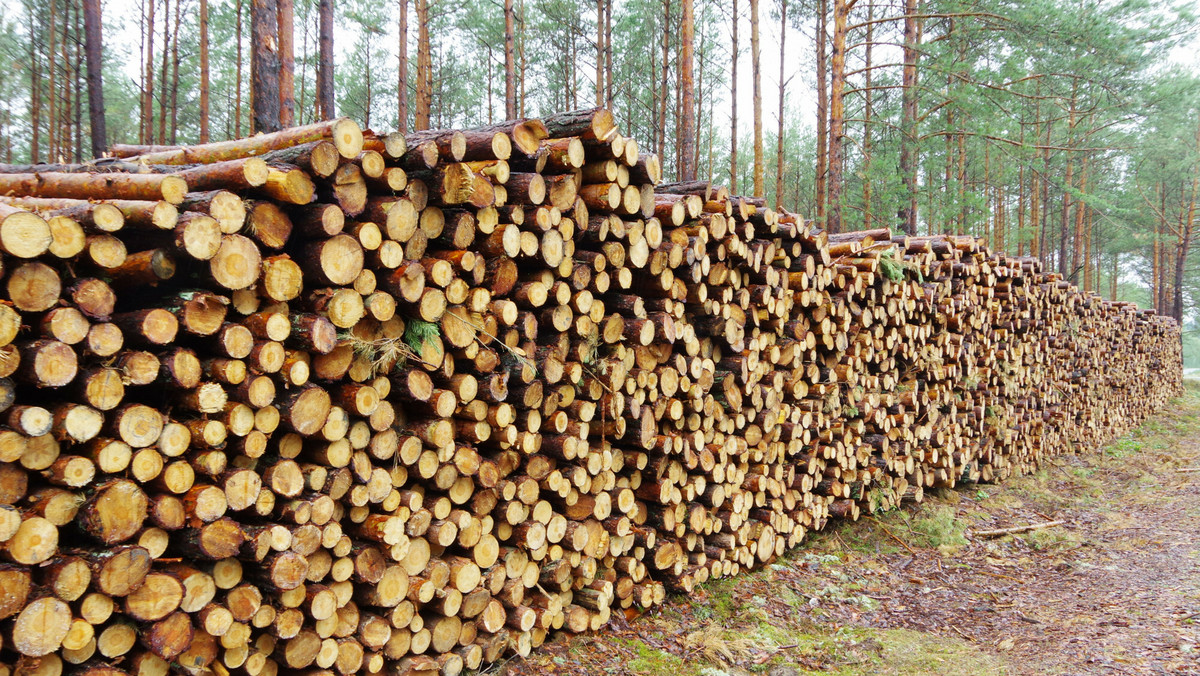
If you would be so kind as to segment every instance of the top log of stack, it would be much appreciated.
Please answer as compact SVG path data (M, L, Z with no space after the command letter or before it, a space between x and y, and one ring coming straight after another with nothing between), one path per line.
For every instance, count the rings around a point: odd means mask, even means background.
M684 589L770 561L834 516L849 518L921 497L924 489L1027 472L1048 456L1095 446L1137 424L1181 389L1179 332L1172 320L1080 292L1032 259L1008 257L967 236L893 237L885 230L828 235L799 218L702 183L659 185L659 161L618 132L608 111L588 110L470 130L377 136L344 119L233 142L181 148L122 147L119 160L51 167L6 167L0 178L0 239L4 282L0 312L0 657L4 673L164 674L168 672L455 674L512 653L525 655L553 630L596 631L618 610L660 603L668 589Z

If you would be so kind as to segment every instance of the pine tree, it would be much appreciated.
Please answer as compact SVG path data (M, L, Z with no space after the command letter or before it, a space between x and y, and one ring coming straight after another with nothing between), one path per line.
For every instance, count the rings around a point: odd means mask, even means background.
M201 77L199 88L199 143L207 143L210 139L209 119L210 109L210 89L208 29L208 0L199 0L199 54Z
M753 196L761 198L764 194L764 158L762 120L762 90L760 60L759 15L759 0L749 0L751 11L751 38L753 94L754 142Z
M92 153L95 158L102 157L107 149L106 114L104 103L102 62L103 56L100 0L84 0L84 14L86 29L87 76L89 105L89 117Z

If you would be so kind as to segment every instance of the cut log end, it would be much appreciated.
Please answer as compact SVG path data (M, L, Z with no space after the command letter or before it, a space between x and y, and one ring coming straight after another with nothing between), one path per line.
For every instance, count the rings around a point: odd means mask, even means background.
M340 118L334 122L331 132L333 143L343 158L350 159L357 157L362 151L364 144L364 136L361 128L358 123L349 118Z

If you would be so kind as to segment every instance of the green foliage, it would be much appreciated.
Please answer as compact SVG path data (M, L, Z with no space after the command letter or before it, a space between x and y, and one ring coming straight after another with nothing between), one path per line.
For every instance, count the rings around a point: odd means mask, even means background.
M1104 448L1104 454L1110 457L1117 458L1124 458L1142 451L1142 444L1135 440L1128 438L1123 438L1115 442Z
M352 117L368 127L377 126L384 119L391 119L390 111L394 110L391 105L396 96L395 59L389 57L386 28L390 23L390 7L371 0L352 0L336 5L341 11L343 23L356 28L345 33L355 35L350 56L341 67L335 70L335 80L337 104L342 114Z
M1019 536L1032 548L1039 551L1059 552L1077 548L1083 543L1083 538L1072 529L1063 527L1054 527L1027 532Z
M904 280L904 266L895 258L895 254L891 251L884 254L880 259L880 266L885 278L898 282Z
M915 537L914 541L918 546L929 547L948 547L962 546L967 544L964 534L965 525L956 518L956 510L952 505L930 505L915 516L909 525L910 530Z
M635 656L628 662L627 666L631 673L651 675L674 676L681 676L697 673L694 667L689 669L687 663L677 656L663 650L652 648L641 640L620 638L617 642L635 651Z
M404 342L415 352L419 354L424 348L426 341L434 339L440 338L440 327L435 323L425 321L420 319L415 318L407 320L403 338Z

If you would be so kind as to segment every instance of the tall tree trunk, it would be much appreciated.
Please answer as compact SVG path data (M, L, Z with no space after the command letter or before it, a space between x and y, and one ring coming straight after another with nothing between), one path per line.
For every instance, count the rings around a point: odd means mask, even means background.
M753 197L764 197L764 158L762 112L762 93L760 51L759 0L750 0L751 16L751 39L753 94L754 146Z
M871 126L873 94L872 87L873 78L872 73L872 62L874 6L872 0L868 0L867 9L867 22L865 38L864 70L865 82L864 86L865 94L863 120L862 160L863 214L863 229L871 229L872 223L872 178L871 173L872 151L872 137Z
M1117 299L1119 274L1119 254L1114 253L1112 256L1112 264L1109 283L1110 285L1110 300L1115 302Z
M674 132L675 134L673 146L676 154L675 163L677 170L677 176L681 175L685 163L684 159L683 144L681 137L682 117L682 88L678 69L679 61L679 45L676 45L675 55L676 59L676 68L673 72L675 76L675 97L673 109ZM679 35L679 27L672 31L675 35Z
M102 157L107 149L106 116L103 92L102 63L102 37L101 4L100 0L84 0L84 13L89 113L92 155L96 158Z
M694 176L698 178L700 174L699 168L700 146L702 139L702 129L706 128L709 132L708 139L708 149L709 159L707 169L708 180L711 180L712 169L711 162L712 119L710 113L706 126L704 112L704 102L706 98L709 102L711 112L711 102L713 97L705 94L703 78L706 66L706 41L702 39L701 46L696 55L697 64L695 92L697 92L694 108L695 130L693 147L694 151L691 161Z
M31 135L30 158L31 163L38 163L40 159L41 88L41 69L36 28L38 24L32 2L29 6L29 37L28 52L30 64L30 88L29 111L31 127Z
M414 129L418 131L430 129L432 98L432 59L429 29L429 0L415 0L415 7L418 24L418 48L417 67L416 104L414 118Z
M206 143L210 142L209 118L210 114L209 87L210 76L209 67L208 14L208 0L199 0L199 50L200 72L199 95L199 143Z
M992 181L990 178L985 182L984 189L989 190L993 195L994 202L993 211L991 217L991 245L994 251L1003 251L1004 233L1003 234L1004 220L1003 187L999 181L995 181L989 188L988 183Z
M446 97L442 95L444 91L445 85L444 80L439 79L437 92L433 92L434 71L434 64L432 60L433 53L431 50L430 83L431 118L430 127L440 129L445 127L447 123L445 119L446 109ZM436 66L437 70L440 74L443 64L442 55L439 51ZM436 118L432 117L432 105L435 99L437 103Z
M146 46L145 55L145 70L143 80L142 105L142 128L141 141L148 144L153 142L153 99L154 77L154 46L155 6L156 0L146 0L148 6L145 41Z
M365 102L364 121L363 123L366 128L371 128L372 96L372 76L373 70L371 62L371 34L368 30L365 37L366 41L364 70L365 76L366 98Z
M901 228L908 235L916 235L917 211L917 173L918 169L917 150L917 127L918 77L917 64L919 57L919 38L918 0L905 0L904 7L902 93L902 109L900 169L905 186L907 202L901 212Z
M293 0L276 0L277 6L279 74L279 123L282 128L295 126L294 68L295 70L294 43L294 13Z
M965 139L965 119L959 123L959 132L957 136L957 157L958 163L957 176L958 196L959 212L957 220L957 234L966 235L967 215L966 188L967 180L967 169Z
M659 123L658 112L658 103L659 99L658 84L657 50L648 48L649 60L649 71L652 77L648 78L650 88L649 100L651 104L651 118L649 132L649 146L655 153L659 152L659 138L663 133ZM667 159L660 156L661 161L665 164Z
M1191 222L1194 216L1196 196L1193 183L1193 194L1191 202L1191 206L1188 210L1189 215L1186 222L1182 224L1182 232L1177 250L1175 254L1176 258L1175 263L1174 277L1172 287L1172 299L1171 314L1181 325L1183 318L1183 288L1185 281L1186 262L1189 252L1193 234L1193 226Z
M1069 101L1067 138L1065 144L1068 149L1063 187L1062 210L1060 216L1058 260L1058 271L1065 278L1074 278L1073 263L1067 256L1068 240L1071 234L1071 209L1073 202L1071 190L1074 186L1074 154L1071 150L1075 142L1074 132L1076 127L1076 104L1078 79L1073 79L1072 84L1071 96Z
M73 51L74 55L73 76L73 90L74 136L75 148L72 154L76 162L82 162L84 157L83 144L83 124L82 115L83 101L81 89L84 81L84 54L85 32L81 22L82 6L75 4L73 14Z
M1093 244L1092 219L1092 209L1088 208L1085 203L1081 207L1081 212L1084 216L1083 222L1081 228L1084 240L1084 252L1081 264L1082 270L1081 274L1082 280L1080 285L1085 292L1092 292L1092 266ZM1084 180L1084 188L1086 191L1086 177Z
M824 228L827 224L826 211L828 156L828 102L826 45L827 35L827 17L828 11L827 0L818 0L817 11L815 44L817 65L816 70L817 105L816 142L815 192L816 206L816 219Z
M934 215L937 213L935 207L936 192L933 188L934 184L934 168L932 163L929 163L926 168L927 202L926 208L929 215L927 218L927 234L934 234L935 228L942 231L942 227L935 226L934 221ZM949 154L947 145L945 169L943 180L943 199L947 193L949 180ZM943 220L939 217L939 223Z
M235 118L235 136L242 137L242 72L243 68L242 49L242 33L243 23L242 16L243 0L237 0L236 43L237 41L236 72L236 95Z
M700 106L707 100L708 106L707 125L701 120L700 125L706 127L708 131L707 140L707 155L705 180L712 183L715 168L714 161L714 141L715 131L714 104L716 97L711 84L709 86L710 91L705 92L702 83L698 88L701 94ZM699 72L701 79L706 68L706 64L711 58L709 51L702 46L700 60L701 67ZM702 114L697 116L702 119ZM709 55L709 59L704 58Z
M170 128L170 143L174 145L177 141L178 123L178 100L179 78L179 60L178 37L180 32L182 0L177 0L175 5L174 28L173 33L175 38L172 42L171 58L172 62L172 72L170 92L170 115L171 119Z
M519 87L519 106L518 117L523 118L527 115L526 102L526 84L525 77L527 64L526 60L525 43L525 26L526 28L524 5L524 0L517 0L518 23L520 28L518 35L517 47L519 59L518 81Z
M398 29L399 37L398 60L398 111L397 128L399 132L406 133L408 129L408 61L407 45L408 23L408 0L399 0L399 24Z
M504 9L505 32L504 41L505 55L505 120L511 120L518 118L516 83L516 65L515 42L516 33L515 28L515 17L513 0L505 0Z
M278 12L276 0L251 0L252 44L252 101L254 132L270 133L281 129L280 104L280 68L278 48Z
M319 0L319 53L317 73L317 96L322 120L329 120L335 118L334 75L334 50L333 45L334 17L333 0Z
M59 130L57 72L57 0L50 0L47 29L49 39L48 58L48 87L47 108L48 118L47 131L49 151L49 158L52 162L60 160L59 137Z
M791 189L793 202L799 211L803 212L812 213L812 209L804 202L803 191L803 171L797 171L793 173L794 179L794 184Z
M669 72L668 68L669 56L670 14L671 0L662 0L663 10L661 57L661 85L659 91L659 117L657 126L659 132L657 153L665 164L668 94L669 90L668 83Z
M1085 267L1086 258L1084 248L1085 243L1084 226L1086 208L1086 203L1081 200L1076 200L1074 219L1075 217L1072 252L1071 275L1071 281L1082 287L1083 285L1079 280L1080 271ZM1081 159L1079 189L1081 196L1086 195L1088 176L1088 158L1086 154Z
M1093 256L1090 263L1094 280L1093 284L1091 288L1096 293L1101 293L1102 240L1102 232L1095 229L1095 219L1096 212L1093 210L1089 210L1087 228L1090 246Z
M1048 241L1050 225L1050 206L1049 193L1050 183L1049 148L1053 123L1051 119L1046 121L1045 139L1042 150L1042 165L1041 178L1039 182L1040 192L1040 214L1038 218L1040 226L1039 231L1038 255L1044 258L1049 255Z
M11 121L10 112L5 108L0 114L0 157L4 157L4 163L13 163L10 158L12 142L11 135L8 131ZM0 88L3 88L7 83L7 74L0 68Z
M138 90L138 143L146 143L144 132L145 128L144 113L144 93L146 86L146 54L147 50L146 9L149 0L139 0L139 48L138 65L139 69Z
M612 24L612 0L604 0L605 18L605 25L604 29L605 37L605 98L606 106L611 109L613 106L614 97L613 90L613 73Z
M69 162L75 162L73 125L74 115L74 108L73 92L76 79L72 61L70 47L73 16L72 8L75 3L67 2L63 8L62 33L62 40L60 46L60 55L62 66L62 96L61 111L59 117L60 156Z
M994 239L990 239L991 233L988 231L991 226L991 220L995 213L995 206L993 202L993 195L990 189L990 145L986 140L984 143L985 154L982 185L982 191L984 198L984 212L982 220L983 232L974 234L981 234L988 246L994 249Z
M167 144L167 122L169 99L168 69L170 58L170 46L172 42L172 37L170 29L170 13L171 7L170 0L163 0L164 4L162 13L163 45L160 70L159 93L159 110L157 139L159 144ZM175 0L177 5L179 0Z
M695 159L697 142L696 137L694 53L695 26L694 21L694 0L682 0L682 24L680 34L680 80L682 115L679 134L682 162L679 177L682 181L695 181L696 173Z
M6 133L0 134L3 142L3 155L5 163L13 163L14 159L13 151L14 147L13 139L11 134L7 133L12 123L12 119L11 112L6 111L3 120L3 131ZM0 83L5 79L5 74L0 70Z
M738 120L737 116L738 94L737 96L739 50L738 43L738 0L732 0L732 26L731 69L730 85L731 89L730 166L730 193L738 195Z
M316 14L311 11L316 4L302 4L304 11L300 21L302 28L302 38L300 53L299 93L295 107L295 121L297 125L304 125L309 122L315 121L316 117L306 118L308 109L307 88L307 75L310 32L309 17L316 18Z
M604 75L605 34L604 27L604 0L596 0L596 48L595 81L595 101L597 108L604 105L605 84ZM506 10L511 1L506 0Z
M1059 260L1058 271L1065 278L1070 276L1072 271L1067 268L1072 264L1067 255L1067 250L1070 233L1069 227L1071 215L1072 197L1070 191L1073 186L1074 172L1074 160L1069 151L1068 152L1063 186L1062 207L1059 232L1059 245L1058 252ZM1074 113L1074 107L1073 102L1069 114L1069 128L1067 142L1069 148L1073 143L1073 131L1075 126Z
M1032 235L1029 239L1029 254L1036 257L1037 227L1036 223L1037 213L1037 172L1032 165L1037 153L1026 162L1022 163L1019 181L1020 186L1018 220L1018 256L1023 255L1023 249L1027 235L1026 224L1028 223ZM1026 142L1025 135L1025 126L1022 122L1020 141L1023 148ZM1027 219L1025 214L1027 202L1029 206L1029 214ZM1026 184L1025 177L1028 170L1029 180ZM1037 116L1035 110L1035 122ZM1028 201L1025 199L1028 193Z
M954 136L951 132L954 128L954 109L952 105L945 105L944 128L947 132L944 138L944 155L943 198L941 202L943 213L938 214L938 220L944 222L946 228L953 228L954 220L947 217L949 207L952 203L952 192L954 176ZM930 217L930 234L934 233L932 221L934 214L932 198L929 203ZM952 75L948 75L946 93L948 99L952 83Z
M831 232L840 232L842 228L841 220L844 167L843 141L845 120L844 109L845 63L846 40L848 29L848 0L834 0L834 29L831 58L830 103L828 204L828 226Z
M1196 225L1197 202L1200 197L1200 162L1193 163L1193 173L1190 198L1185 206L1186 215L1181 218L1181 227L1183 234L1183 241L1179 251L1179 257L1176 265L1175 278L1175 291L1173 315L1182 326L1183 308L1183 288L1186 260L1190 250L1190 246ZM1200 127L1198 127L1196 137L1197 147L1200 147Z
M802 212L812 213L812 208L804 202L803 193L803 171L794 171L793 200L793 204Z
M1153 307L1157 311L1161 311L1161 275L1160 271L1161 251L1161 227L1162 213L1160 210L1153 225L1152 255L1151 260L1151 290ZM1163 201L1161 197L1162 191L1161 181L1155 184L1155 193L1160 196L1160 205Z
M776 209L782 209L783 201L783 188L785 159L784 144L785 130L785 90L786 84L785 73L786 53L785 48L787 28L787 0L781 0L780 9L781 9L780 24L781 33L780 38L780 60L778 90L778 121L775 196Z
M1169 272L1175 252L1170 250L1166 241L1166 235L1171 227L1164 221L1158 237L1163 243L1159 246L1162 251L1162 258L1159 259L1158 272L1159 279L1158 283L1159 295L1158 305L1164 315L1171 315L1171 278Z
M566 68L566 80L567 88L570 93L570 103L569 108L573 110L578 107L578 80L576 76L577 61L577 46L574 33L572 32L569 39L569 58L564 61Z
M1024 238L1026 198L1025 166L1023 163L1019 169L1018 181L1017 232L1016 236L1017 244L1016 254L1019 258L1024 255L1024 249L1025 243ZM1022 126L1022 136L1021 143L1024 144L1024 135Z
M1041 243L1040 198L1041 182L1039 172L1031 166L1030 171L1029 200L1029 255L1036 257L1041 255Z

